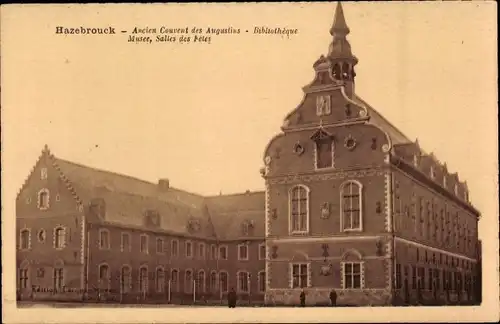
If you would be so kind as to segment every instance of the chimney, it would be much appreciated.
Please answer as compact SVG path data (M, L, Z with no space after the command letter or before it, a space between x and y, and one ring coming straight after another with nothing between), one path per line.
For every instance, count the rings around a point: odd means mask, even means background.
M169 187L169 179L159 179L158 184L159 189L162 191L168 191Z

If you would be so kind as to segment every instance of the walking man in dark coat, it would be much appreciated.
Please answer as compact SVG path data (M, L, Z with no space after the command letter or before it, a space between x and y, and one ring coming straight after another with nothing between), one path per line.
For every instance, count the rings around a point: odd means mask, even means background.
M235 308L237 299L236 293L233 287L230 292L228 294L228 304L229 308Z
M300 305L301 307L305 307L305 294L304 290L302 290L300 296Z
M337 296L336 292L333 288L331 292L330 291L330 296L331 306L336 306Z

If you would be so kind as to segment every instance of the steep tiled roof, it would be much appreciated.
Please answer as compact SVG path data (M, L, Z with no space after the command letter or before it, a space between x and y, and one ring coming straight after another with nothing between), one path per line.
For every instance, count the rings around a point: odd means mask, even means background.
M211 214L216 216L212 218L217 231L217 235L222 239L242 239L250 237L256 237L263 238L265 234L265 192L261 191L257 192L249 192L238 194L213 196L205 198ZM244 232L244 224L252 224L251 229L248 233Z
M264 209L265 199L264 192L249 192L241 194L223 195L206 197L170 187L163 189L157 184L121 174L89 167L52 156L56 165L66 178L70 181L78 196L87 205L93 198L101 198L105 201L106 209L106 221L112 223L128 226L139 227L144 226L144 216L147 210L154 210L158 212L160 217L160 228L164 231L179 234L188 234L187 225L190 219L197 219L200 224L200 231L192 234L197 236L208 237L216 237L222 239L238 239L244 237L264 237L265 213ZM248 233L244 233L243 228L244 224L252 224L251 229Z

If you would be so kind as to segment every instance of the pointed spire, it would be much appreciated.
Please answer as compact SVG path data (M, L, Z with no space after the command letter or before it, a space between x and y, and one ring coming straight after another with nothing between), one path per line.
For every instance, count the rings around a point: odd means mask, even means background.
M330 33L333 37L332 41L329 47L329 51L328 55L330 58L343 59L348 59L354 62L353 66L357 63L357 59L353 55L351 50L351 46L345 36L350 33L350 29L347 25L344 14L341 2L339 1L337 5L334 17L333 25L330 29Z
M334 20L333 24L330 30L330 34L335 37L336 36L344 36L348 34L349 34L350 30L347 25L344 14L341 2L339 0L337 3Z

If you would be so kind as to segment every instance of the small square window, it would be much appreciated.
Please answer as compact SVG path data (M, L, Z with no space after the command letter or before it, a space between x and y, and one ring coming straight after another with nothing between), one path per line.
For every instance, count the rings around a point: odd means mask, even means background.
M47 179L48 175L48 173L47 168L41 168L41 179L43 180Z

